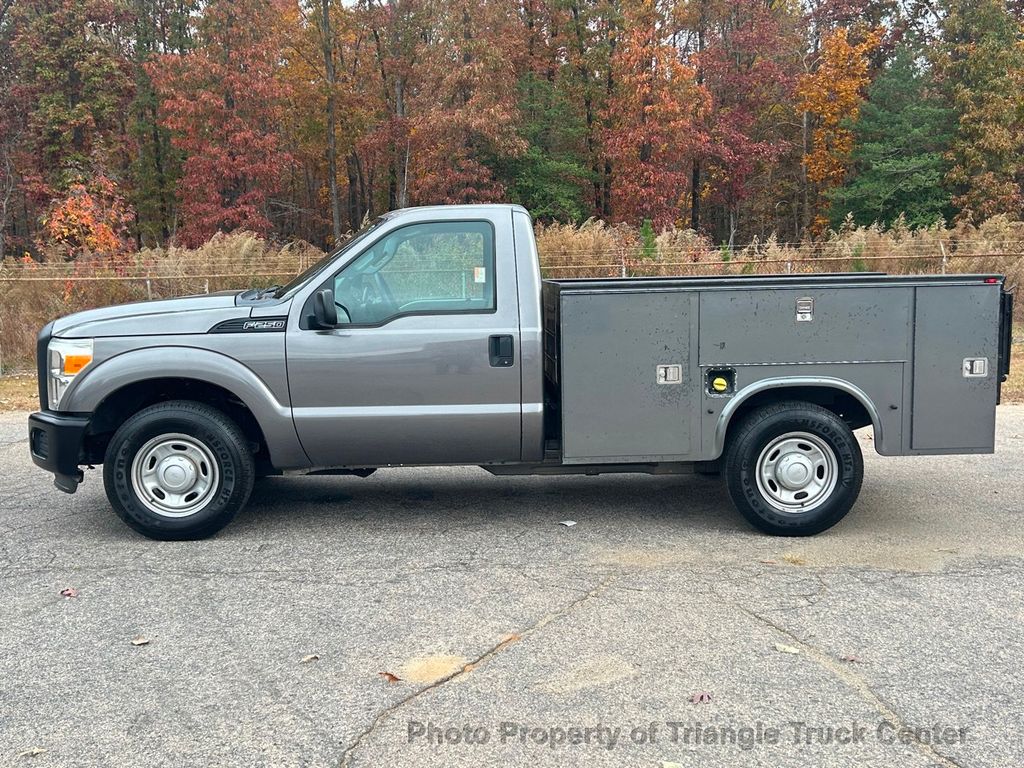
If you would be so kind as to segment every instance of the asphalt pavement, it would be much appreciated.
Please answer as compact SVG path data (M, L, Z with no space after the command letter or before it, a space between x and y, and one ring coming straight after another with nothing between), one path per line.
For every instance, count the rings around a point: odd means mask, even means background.
M0 766L75 766L602 766L966 766L1018 768L1024 761L1024 636L1024 406L1000 406L996 455L882 459L862 434L867 473L859 503L841 525L812 539L777 539L756 533L733 511L721 483L708 478L627 476L495 478L476 468L383 470L370 477L286 477L261 481L247 510L219 536L203 542L155 543L130 532L110 511L96 470L73 497L60 493L28 459L24 414L0 414Z

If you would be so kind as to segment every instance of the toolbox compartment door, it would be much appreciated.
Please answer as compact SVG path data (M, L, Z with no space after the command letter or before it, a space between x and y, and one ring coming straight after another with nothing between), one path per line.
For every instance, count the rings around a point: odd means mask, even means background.
M563 462L567 464L677 461L689 459L700 441L694 433L695 415L700 385L695 366L697 309L697 295L692 292L613 292L604 293L562 293L560 311L560 372Z
M1000 285L949 285L917 287L914 334L913 395L911 427L911 448L913 452L947 453L962 452L991 452L994 448L995 412L999 377ZM965 370L969 361L985 360L986 373L982 375Z

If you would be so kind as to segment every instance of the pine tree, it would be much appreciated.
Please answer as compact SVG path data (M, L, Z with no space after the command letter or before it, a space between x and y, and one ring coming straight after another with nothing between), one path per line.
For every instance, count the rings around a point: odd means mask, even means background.
M890 224L902 215L910 227L928 226L952 216L949 192L944 186L944 178L949 168L945 155L952 139L953 116L934 86L930 70L921 66L919 53L908 47L901 47L869 89L867 102L860 107L860 115L853 129L855 147L852 154L853 179L830 195L832 224L837 227L848 214L859 225Z
M523 154L494 160L498 177L506 184L508 200L526 206L535 217L544 220L585 220L590 214L586 188L591 178L582 149L585 142L586 128L582 115L574 108L562 84L528 73L520 83L518 107L523 119L518 133L528 147Z

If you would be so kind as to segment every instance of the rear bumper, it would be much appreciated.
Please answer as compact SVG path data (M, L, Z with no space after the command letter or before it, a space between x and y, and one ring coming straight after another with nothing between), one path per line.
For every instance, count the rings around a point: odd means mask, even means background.
M54 474L56 487L65 492L74 493L82 477L82 473L79 468L84 438L89 422L89 417L46 412L38 412L30 415L28 419L30 455L36 465Z

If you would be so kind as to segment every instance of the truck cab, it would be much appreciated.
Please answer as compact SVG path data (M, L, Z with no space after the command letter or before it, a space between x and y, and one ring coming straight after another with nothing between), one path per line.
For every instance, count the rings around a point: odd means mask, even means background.
M286 473L365 475L383 466L476 465L498 474L721 472L737 509L757 528L771 534L810 535L834 525L850 510L859 492L864 467L854 429L873 426L876 450L885 455L991 452L1000 383L1009 371L1011 299L998 275L892 276L869 274L736 277L542 280L531 219L526 209L508 204L407 208L383 215L287 285L102 308L59 318L41 330L38 349L40 411L29 417L30 451L36 464L54 474L56 487L73 494L83 478L82 466L103 465L104 487L112 509L132 528L157 539L202 538L222 529L246 503L259 476Z
M287 317L288 365L303 374L289 379L294 427L312 466L384 466L400 464L483 464L537 460L542 457L543 404L539 267L529 215L523 208L506 206L456 206L419 209L387 215L356 239L339 259L327 261L309 277L300 276L275 297L273 306L290 305Z

